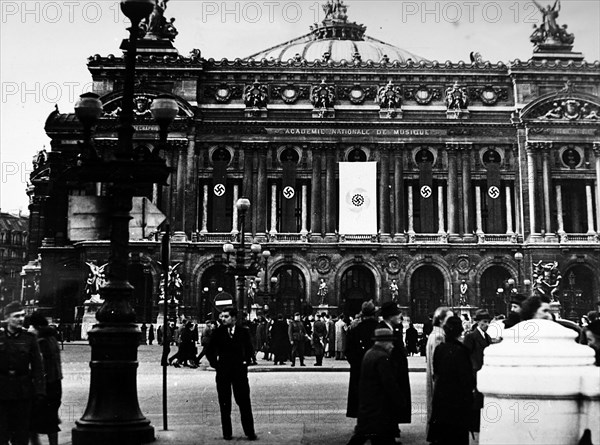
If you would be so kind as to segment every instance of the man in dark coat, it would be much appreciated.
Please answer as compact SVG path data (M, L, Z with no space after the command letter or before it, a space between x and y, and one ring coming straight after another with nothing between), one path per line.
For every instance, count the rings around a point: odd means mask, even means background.
M152 345L155 338L155 330L153 324L150 324L148 331L148 339L149 345Z
M488 347L492 343L492 339L486 332L490 323L491 317L487 310L476 310L475 317L476 327L470 332L465 335L463 344L469 351L473 375L476 381L477 372L482 368L484 361L484 349ZM476 404L473 414L473 431L479 431L480 419L480 410L483 406L483 395L476 391L475 396L477 397Z
M354 327L349 330L347 334L346 341L345 355L350 365L350 374L346 417L356 418L358 414L359 400L359 383L361 372L361 365L364 354L372 347L373 343L372 337L378 323L376 316L376 310L374 305L371 301L367 301L362 304L361 311L361 321Z
M359 406L357 423L354 434L347 445L361 445L370 439L373 445L389 445L394 444L394 437L397 430L397 418L396 413L403 408L404 395L397 383L393 364L390 356L398 340L388 328L379 328L375 330L373 339L374 344L366 353L362 361L359 388Z
M0 444L8 444L10 440L13 445L28 445L29 439L31 412L34 400L45 396L45 384L43 364L39 346L35 335L27 332L23 328L25 311L19 302L11 302L4 309L6 328L0 331Z
M310 338L306 332L304 323L300 319L300 313L296 312L294 315L294 320L290 324L288 328L288 334L290 343L292 346L292 356L291 360L292 362L291 366L294 368L296 356L298 356L300 361L300 366L305 366L304 359L305 345L305 341Z
M430 424L427 436L427 441L437 444L469 445L469 430L471 426L471 411L473 403L473 389L476 387L468 349L458 340L463 330L462 323L458 316L451 316L445 322L443 327L445 338L444 342L436 347L433 355L434 389Z
M328 358L335 358L335 322L334 318L330 315L325 315L327 330Z
M322 315L317 313L315 317L316 318L313 326L312 339L313 348L315 353L316 361L315 366L322 366L322 363L324 355L325 343L327 335L327 328L325 324L322 319Z
M407 355L403 340L400 311L398 305L394 302L386 302L381 307L380 314L383 320L377 325L377 328L384 328L392 330L394 337L394 347L390 357L394 370L395 379L402 393L401 408L397 413L397 423L411 423L411 393Z
M236 324L238 312L236 308L226 308L220 313L221 326L215 329L211 337L206 355L211 366L216 369L216 381L219 404L220 408L223 437L226 441L232 439L232 430L231 413L232 403L231 399L232 391L240 412L242 426L245 434L249 440L256 440L250 397L250 391L247 373L248 365L252 363L253 350L248 329Z
M271 338L271 346L273 354L274 365L284 365L284 363L288 358L289 345L288 332L288 325L282 314L278 314L277 318L274 322L270 332Z
M521 321L520 311L521 313L521 305L526 299L525 295L517 294L512 294L510 301L510 311L507 318L504 321L504 328L507 329L511 328Z

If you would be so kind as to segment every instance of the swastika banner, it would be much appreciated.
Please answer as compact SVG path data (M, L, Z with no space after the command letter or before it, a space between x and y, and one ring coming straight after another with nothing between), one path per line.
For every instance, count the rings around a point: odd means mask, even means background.
M339 234L377 234L377 162L340 162L339 167Z

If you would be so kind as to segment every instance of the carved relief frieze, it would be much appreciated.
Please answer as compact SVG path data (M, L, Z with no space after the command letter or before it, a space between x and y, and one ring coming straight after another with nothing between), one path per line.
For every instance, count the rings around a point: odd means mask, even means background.
M204 97L209 99L213 99L220 103L227 103L233 99L242 99L242 88L237 85L231 85L223 83L218 85L211 85L207 86L204 93Z
M307 99L309 96L308 91L308 87L303 85L297 85L289 84L287 85L275 86L273 89L273 98L281 99L287 104L291 104L295 103L298 99Z
M414 100L420 105L426 105L435 100L439 100L441 97L441 89L436 87L430 87L426 85L420 85L415 87L408 87L404 89L404 98L407 100Z
M470 99L474 101L479 100L485 105L494 105L500 101L506 101L508 98L508 90L505 88L501 88L488 85L480 88L474 88L469 91L470 95Z
M587 101L571 99L564 99L550 102L544 106L539 108L533 117L540 120L557 121L568 121L583 120L598 121L600 118L600 107Z

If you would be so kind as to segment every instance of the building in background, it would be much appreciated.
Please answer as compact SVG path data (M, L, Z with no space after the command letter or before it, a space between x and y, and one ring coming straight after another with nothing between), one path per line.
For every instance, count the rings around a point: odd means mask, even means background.
M363 301L371 299L378 305L395 297L415 322L422 322L438 305L467 305L505 314L508 293L514 289L529 293L534 265L557 261L562 278L558 294L566 314L576 315L594 308L600 291L600 173L600 62L588 62L572 48L574 37L548 16L532 35L533 50L531 60L491 63L472 53L471 62L434 62L366 35L366 27L349 20L346 5L338 0L325 3L326 18L301 37L242 59L204 60L199 49L183 57L172 44L176 31L163 15L154 18L140 47L137 65L135 148L141 160L155 149L173 167L169 184L137 189L139 207L131 242L130 282L135 286L134 307L140 322L155 319L160 291L160 244L154 230L147 229L146 209L155 207L171 221L173 264L180 263L182 315L204 318L214 312L213 303L220 293L236 295L235 277L226 274L223 244L240 238L236 200L246 196L252 203L246 219L246 239L271 252L267 268L251 286L255 302L277 312L309 311L320 303L319 284L322 279L328 290L325 303L333 311L356 315ZM37 158L31 178L30 256L42 255L41 302L65 322L76 322L74 308L83 304L89 263L101 266L108 261L109 244L100 208L89 203L104 195L107 187L73 182L63 173L77 163L83 131L75 116L55 110L44 125L53 149ZM115 153L124 68L123 56L95 56L87 61L95 92L100 95L105 110L94 133L95 148L102 157ZM158 144L158 127L151 118L150 105L158 95L167 93L176 99L180 108L164 148Z
M2 212L0 212L0 308L2 308L11 301L20 301L22 297L21 290L21 279L20 274L23 265L27 263L28 226L29 224L28 217Z

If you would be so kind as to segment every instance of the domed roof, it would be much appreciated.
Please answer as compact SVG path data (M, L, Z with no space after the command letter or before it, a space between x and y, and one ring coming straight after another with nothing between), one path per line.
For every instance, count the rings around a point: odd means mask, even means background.
M291 59L311 62L316 60L337 62L346 61L355 61L392 62L396 61L405 62L410 59L415 62L428 61L422 57L400 48L365 35L366 27L353 22L348 22L346 13L347 7L342 0L328 0L323 6L326 16L322 23L311 26L311 32L292 40L275 46L252 55L247 58L257 60L265 59L286 62Z

